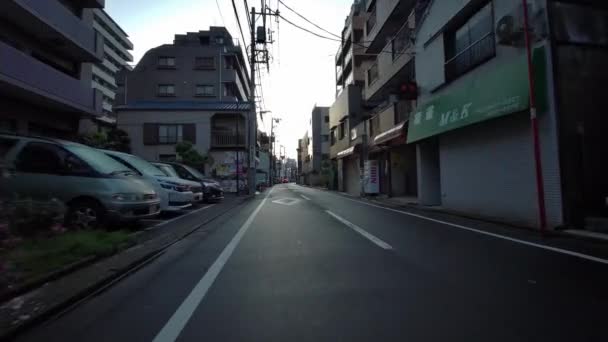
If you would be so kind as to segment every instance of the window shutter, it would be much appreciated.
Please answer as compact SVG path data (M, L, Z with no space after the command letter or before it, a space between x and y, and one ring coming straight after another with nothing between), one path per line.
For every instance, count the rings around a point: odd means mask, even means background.
M185 141L191 142L192 144L196 144L196 124L184 124L182 129L183 139Z
M144 145L155 145L159 143L158 128L158 124L150 123L144 123L143 128L143 141Z

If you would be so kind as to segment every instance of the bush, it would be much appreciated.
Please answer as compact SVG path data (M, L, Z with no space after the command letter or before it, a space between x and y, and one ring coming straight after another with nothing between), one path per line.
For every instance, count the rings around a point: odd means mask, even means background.
M28 199L18 199L13 201L3 203L0 209L4 216L5 225L8 224L8 231L6 238L12 235L24 237L29 237L37 235L41 233L47 233L52 231L59 232L63 230L62 225L66 211L65 205L60 201L56 199L46 200L47 201Z

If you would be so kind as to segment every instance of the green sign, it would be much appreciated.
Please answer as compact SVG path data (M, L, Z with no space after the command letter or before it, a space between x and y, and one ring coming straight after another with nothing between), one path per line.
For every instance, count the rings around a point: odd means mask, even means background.
M486 73L481 74L477 77L472 77L464 83L455 87L444 95L440 95L421 106L410 118L407 140L410 143L448 131L469 125L509 114L523 111L529 108L529 89L526 59L525 55L514 61L505 63ZM544 106L545 98L545 50L541 48L534 53L534 62L536 70L537 89L539 96L540 107Z

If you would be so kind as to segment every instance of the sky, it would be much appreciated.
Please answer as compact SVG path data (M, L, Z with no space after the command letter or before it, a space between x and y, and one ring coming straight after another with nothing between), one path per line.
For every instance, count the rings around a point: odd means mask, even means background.
M297 140L305 135L313 106L331 106L335 97L335 81L334 56L338 49L339 42L316 37L292 26L280 18L278 25L275 19L271 19L271 28L275 31L274 36L275 43L269 46L272 59L269 70L262 66L262 90L264 97L264 108L273 112L264 114L260 129L270 133L270 116L281 119L279 125L274 127L277 138L277 151L280 145L285 146L287 157L296 158ZM106 0L106 10L113 18L129 35L134 45L134 64L150 49L163 44L172 43L174 35L205 30L212 26L226 26L233 37L242 42L231 0ZM353 0L281 0L287 5L327 31L339 36ZM266 0L270 7L274 10L278 7L282 16L294 23L325 36L331 36L306 22L274 0ZM245 12L245 0L235 0L245 39L250 40ZM261 7L261 1L248 0L248 6Z

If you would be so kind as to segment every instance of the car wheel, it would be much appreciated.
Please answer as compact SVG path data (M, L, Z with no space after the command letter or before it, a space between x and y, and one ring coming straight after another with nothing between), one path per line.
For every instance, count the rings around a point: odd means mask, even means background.
M86 230L97 229L101 227L104 219L104 209L97 203L90 200L81 200L70 205L67 217L66 224L68 227Z

